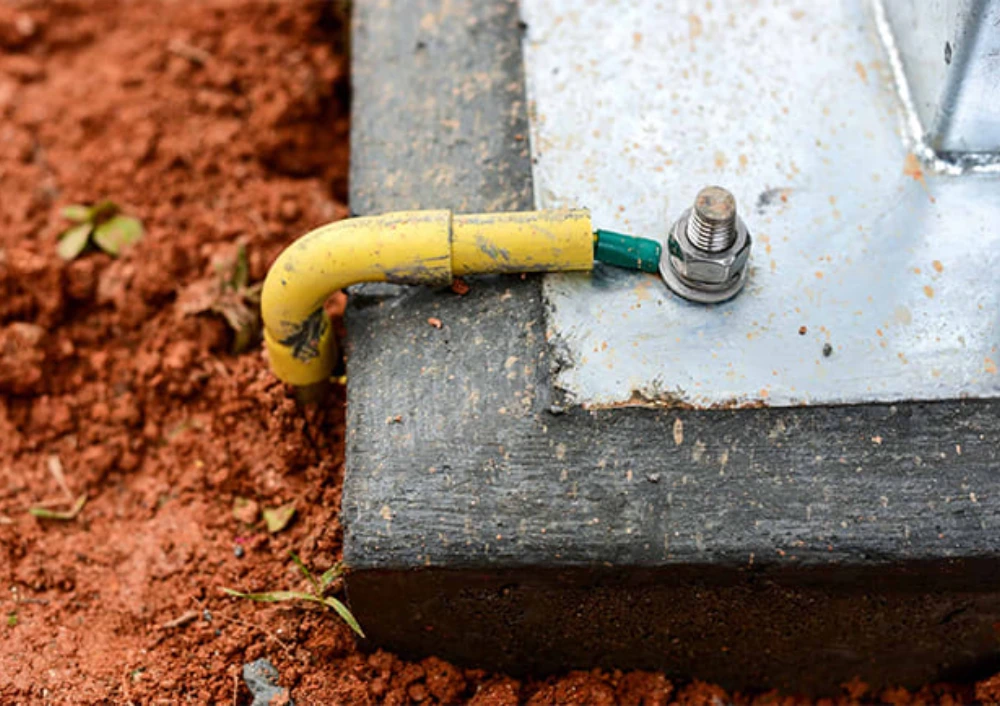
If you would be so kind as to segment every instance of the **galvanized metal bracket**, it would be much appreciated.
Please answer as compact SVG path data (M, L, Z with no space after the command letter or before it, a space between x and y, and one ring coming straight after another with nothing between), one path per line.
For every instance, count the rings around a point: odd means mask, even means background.
M990 167L1000 168L1000 31L1000 0L872 0L880 34L885 45L908 119L907 123L913 140L927 150L927 157L949 171Z
M705 4L646 0L586 3L563 0L522 0L537 207L587 205L598 225L664 241L668 228L703 185L720 183L734 193L755 240L748 285L737 299L712 307L693 305L670 293L656 277L598 268L593 276L557 275L545 278L549 334L559 353L555 383L573 403L589 407L628 405L713 407L822 405L1000 396L1000 284L1000 171L936 169L909 132L910 114L897 89L893 56L882 43L879 7L865 0L747 5L733 0ZM974 99L971 83L947 75L940 90L959 84L956 118L940 125L943 146L980 149L990 144L958 141L998 91ZM989 44L984 34L970 30L971 15L953 31L973 33L975 51ZM968 13L983 5L987 22L997 3L968 2Z

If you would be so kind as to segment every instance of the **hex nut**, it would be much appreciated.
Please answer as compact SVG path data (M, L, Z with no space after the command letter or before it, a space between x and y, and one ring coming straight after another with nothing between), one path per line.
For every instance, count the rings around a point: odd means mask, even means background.
M685 298L702 303L717 303L730 299L741 290L747 278L749 257L752 244L752 238L745 224L740 217L736 216L736 240L729 249L716 253L705 252L692 244L687 235L687 225L693 209L687 209L671 228L660 266L661 273L670 288Z

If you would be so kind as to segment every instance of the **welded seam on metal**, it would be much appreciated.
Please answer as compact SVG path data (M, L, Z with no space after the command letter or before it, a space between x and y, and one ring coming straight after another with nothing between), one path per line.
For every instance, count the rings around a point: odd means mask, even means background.
M1000 173L1000 154L985 152L972 152L964 154L959 158L954 155L944 156L933 149L928 142L926 132L920 119L905 71L903 60L885 9L884 0L871 0L877 32L887 55L902 108L902 127L915 155L934 172L949 175L959 175L971 173Z
M522 30L519 44L521 52L525 99L527 103L529 163L531 167L531 175L532 197L534 207L539 208L542 202L541 185L541 179L536 178L535 167L539 161L539 153L537 129L538 124L536 112L537 108L535 83L533 75L528 66L529 59L528 54L530 50L529 43L529 33L531 29L525 18L522 2L518 2L518 19L521 26L527 28L527 32Z

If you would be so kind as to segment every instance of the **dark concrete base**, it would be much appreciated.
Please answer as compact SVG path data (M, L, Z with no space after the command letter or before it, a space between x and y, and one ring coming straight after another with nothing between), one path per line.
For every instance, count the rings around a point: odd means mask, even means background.
M574 668L652 668L682 679L696 677L734 689L780 689L788 693L835 694L855 674L878 688L902 683L913 687L940 680L972 680L998 671L996 620L1000 617L1000 594L966 586L963 576L981 571L973 565L924 566L901 570L724 570L713 567L566 569L527 568L476 572L440 569L409 571L361 571L352 578L351 595L354 610L370 618L374 641L406 656L421 657L433 653L469 666L487 666L517 675L544 674ZM996 569L982 569L981 577L996 584ZM925 582L928 574L940 576L933 589Z
M349 599L372 642L412 656L435 654L466 664L525 674L600 666L656 668L737 688L766 687L823 694L856 675L874 685L917 684L994 668L998 661L1000 479L1000 406L994 401L726 411L619 409L591 412L566 408L549 381L558 357L547 343L539 277L474 279L469 293L366 286L353 293L348 313L348 438L343 510ZM355 9L352 209L363 214L412 207L451 207L464 212L532 207L517 7L489 0L418 1L403 3L359 2Z

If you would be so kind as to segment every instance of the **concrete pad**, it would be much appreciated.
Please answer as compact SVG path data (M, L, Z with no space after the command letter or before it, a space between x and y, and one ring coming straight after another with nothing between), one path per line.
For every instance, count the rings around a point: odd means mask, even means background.
M731 688L774 687L824 694L856 675L874 685L919 683L995 669L999 655L993 625L1000 620L997 544L1000 406L993 400L745 410L581 409L553 388L559 358L545 338L546 315L541 277L472 279L470 294L389 287L360 287L349 304L347 468L343 504L348 597L371 642L413 656L435 654L460 663L524 674L595 666L659 668L672 675L713 680ZM532 207L518 9L512 2L418 0L404 5L361 2L355 8L352 210L366 214L420 206L470 211Z

